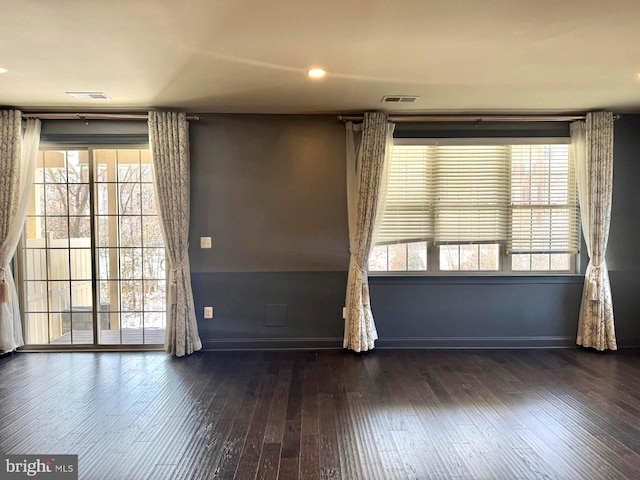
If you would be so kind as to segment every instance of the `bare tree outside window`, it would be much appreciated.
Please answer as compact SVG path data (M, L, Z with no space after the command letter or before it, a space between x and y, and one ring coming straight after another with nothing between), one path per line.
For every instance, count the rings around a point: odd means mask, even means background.
M428 266L427 261L427 242L410 242L375 246L372 250L369 260L369 270L373 272L378 271L405 271L414 272L427 271Z

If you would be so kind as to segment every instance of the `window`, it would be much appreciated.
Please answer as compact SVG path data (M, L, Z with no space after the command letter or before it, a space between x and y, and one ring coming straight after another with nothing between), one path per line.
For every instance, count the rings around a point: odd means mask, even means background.
M164 342L166 285L165 250L155 203L150 156L148 148L82 148L43 150L39 152L37 167L25 229L21 253L26 339L27 344L156 344Z
M370 272L467 272L502 273L546 272L569 273L575 268L575 257L578 250L579 232L576 186L568 139L556 139L542 143L536 140L460 139L421 144L413 144L396 140L388 169L383 213L376 226L375 241L369 264Z

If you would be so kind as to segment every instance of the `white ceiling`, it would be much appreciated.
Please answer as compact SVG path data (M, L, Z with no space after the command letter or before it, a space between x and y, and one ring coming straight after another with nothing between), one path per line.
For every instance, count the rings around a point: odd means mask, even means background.
M145 110L149 108L173 108L196 112L299 113L344 113L375 109L429 113L507 113L511 112L566 113L607 108L619 112L640 111L640 0L317 0L0 0L0 66L10 71L0 76L0 104L31 110ZM386 107L379 102L383 95L420 95L417 104ZM66 96L65 91L105 91L111 100L82 101ZM305 73L310 66L321 66L329 72L323 80L309 80Z

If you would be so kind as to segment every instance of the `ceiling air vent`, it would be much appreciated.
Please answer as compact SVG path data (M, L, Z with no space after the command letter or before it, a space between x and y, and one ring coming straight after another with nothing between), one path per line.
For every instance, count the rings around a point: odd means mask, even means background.
M111 99L108 95L103 92L66 92L66 94L74 98L82 100L94 100Z
M403 95L389 95L383 97L381 101L383 103L414 103L420 98L419 96Z

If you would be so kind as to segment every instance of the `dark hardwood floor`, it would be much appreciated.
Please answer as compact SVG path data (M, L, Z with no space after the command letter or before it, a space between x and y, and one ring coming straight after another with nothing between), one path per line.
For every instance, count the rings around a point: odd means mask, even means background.
M557 478L575 480L640 479L640 352L634 349L604 354L578 350L524 351L454 351L380 350L360 355L340 351L260 352L207 352L176 360L161 353L20 353L0 358L0 453L78 454L80 479L335 479L502 479Z

